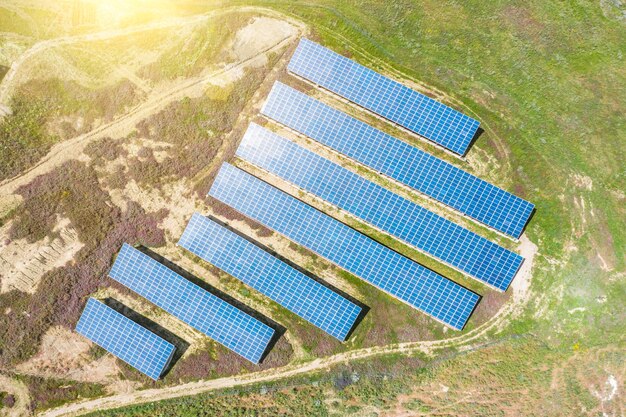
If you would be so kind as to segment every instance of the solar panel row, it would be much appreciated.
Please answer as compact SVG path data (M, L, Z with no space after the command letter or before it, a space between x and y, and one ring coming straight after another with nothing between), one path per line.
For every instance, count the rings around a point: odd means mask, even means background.
M457 154L462 155L466 153L479 126L479 122L451 108L328 49L307 39L302 38L288 66L289 71L314 83L448 149Z
M238 156L267 171L278 176L399 238L423 251L500 290L506 290L523 261L522 257L430 211L413 203L306 149L254 123L248 128L237 151Z
M223 164L209 193L213 197L232 207L247 216L282 234L296 243L306 247L373 285L456 329L462 329L479 299L478 295L404 257L308 205L231 165Z
M77 332L106 350L154 380L158 379L168 365L175 351L175 346L106 305L90 297L76 326Z
M274 329L245 313L239 309L191 282L145 254L125 243L119 252L109 276L177 318L254 363L258 363L266 350L274 334Z
M360 307L273 256L249 241L219 224L196 213L189 222L178 244L201 258L240 280L341 341L345 340L361 311Z
M281 83L276 82L262 110L264 115L341 153L385 175L461 212L501 232L516 238L520 236L534 208L532 204L466 172L448 163L395 138Z

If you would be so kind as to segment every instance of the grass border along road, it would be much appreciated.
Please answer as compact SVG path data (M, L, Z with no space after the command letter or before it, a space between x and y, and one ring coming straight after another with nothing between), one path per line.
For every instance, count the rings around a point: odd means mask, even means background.
M83 415L89 412L186 396L224 389L280 380L326 369L334 365L381 356L398 354L407 355L422 353L432 355L437 351L448 348L458 348L462 350L471 350L481 343L482 339L488 332L504 327L509 321L522 313L526 304L531 298L530 283L534 261L538 248L523 235L522 239L522 253L526 260L511 287L514 296L498 313L483 325L465 334L453 338L437 341L401 343L382 347L377 347L355 350L320 359L316 359L302 364L291 364L286 366L248 374L210 380L193 382L165 388L144 390L65 405L57 408L45 411L41 416L53 417Z

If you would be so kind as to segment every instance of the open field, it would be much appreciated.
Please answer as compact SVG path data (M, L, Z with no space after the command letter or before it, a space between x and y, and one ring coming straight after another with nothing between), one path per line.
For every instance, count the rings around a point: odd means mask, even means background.
M626 187L624 131L626 102L626 31L623 7L614 3L488 2L464 5L457 2L239 2L222 8L197 2L155 2L149 13L130 5L117 14L83 1L78 24L67 9L31 2L0 2L0 106L0 284L0 413L19 415L43 412L50 416L85 414L119 416L188 415L494 415L593 415L622 416L624 412L626 289ZM527 261L506 294L500 294L401 243L304 195L300 197L387 245L483 295L482 302L463 332L456 332L394 300L351 275L204 196L221 162L231 159L249 120L277 128L256 115L275 79L279 79L535 203L537 211L520 242L509 240L302 138L290 137L347 167L527 257ZM367 305L371 309L348 342L340 344L286 310L178 248L175 244L193 211L216 216ZM464 162L286 74L285 65L300 35L307 36L414 87L480 120L484 131ZM248 363L105 277L122 242L145 245L198 277L288 329L260 368ZM89 294L116 299L190 345L171 371L156 384L71 331Z

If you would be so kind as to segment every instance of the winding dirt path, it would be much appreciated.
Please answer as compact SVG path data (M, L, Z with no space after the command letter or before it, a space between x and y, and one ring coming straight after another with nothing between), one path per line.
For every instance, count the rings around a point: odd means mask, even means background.
M25 62L42 52L48 49L67 44L88 41L95 41L108 39L156 29L160 29L203 21L213 16L211 13L200 15L196 15L191 17L170 19L131 27L123 29L110 30L74 36L68 36L41 41L36 43L22 54L17 60L12 63L10 69L5 75L0 84L0 105L7 105L10 98L11 89L14 80L18 72Z
M87 133L54 145L48 154L39 161L35 166L15 177L0 182L0 196L10 197L18 188L31 182L34 178L47 172L66 161L79 158L88 143L103 136L121 137L131 132L138 122L158 112L169 104L182 98L196 94L204 90L207 84L217 83L226 76L238 74L245 68L255 64L270 54L280 50L295 39L299 34L285 38L277 44L246 59L226 66L203 77L182 80L168 90L154 95L116 119ZM236 9L231 8L220 11L225 13ZM212 16L218 15L216 11Z
M528 240L526 236L522 236L520 251L526 260L512 285L512 300L485 324L463 335L445 340L403 343L351 351L301 364L296 364L249 374L183 384L165 388L145 390L75 403L46 411L41 416L49 417L76 416L95 411L198 394L206 392L264 382L270 382L321 370L339 364L389 354L409 354L421 352L431 354L440 349L452 347L462 347L466 350L471 350L474 343L491 330L503 328L510 320L522 312L524 307L531 297L530 285L534 260L538 247Z

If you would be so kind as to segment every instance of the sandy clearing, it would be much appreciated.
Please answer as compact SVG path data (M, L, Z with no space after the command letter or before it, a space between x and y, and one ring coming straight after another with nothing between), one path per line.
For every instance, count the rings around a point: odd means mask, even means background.
M31 414L29 410L30 404L30 398L28 388L25 384L18 380L14 379L0 373L0 390L12 395L15 397L15 403L12 407L7 409L5 408L2 409L3 415L7 417L21 417L30 416Z
M258 51L266 50L275 44L286 38L296 36L298 30L295 26L284 20L263 16L253 18L252 22L237 32L230 48L229 48L238 60L245 59Z
M578 173L574 173L570 174L569 178L575 186L581 189L588 191L592 191L593 189L593 182L592 178L589 177Z
M44 377L63 378L82 382L101 383L114 383L118 370L115 357L111 355L106 355L98 359L93 359L89 357L88 353L92 345L89 341L78 334L64 327L52 327L45 334L37 354L27 361L20 364L16 367L16 371L23 374L34 375Z
M29 293L34 293L43 275L56 268L61 267L69 263L84 245L78 238L76 231L72 228L68 219L59 219L53 231L60 235L52 240L48 237L33 243L28 243L25 238L13 241L0 241L0 275L1 279L0 288L0 294L14 289ZM13 222L9 222L0 229L0 236L6 236Z
M129 181L123 190L113 189L108 191L113 203L122 209L126 209L128 202L136 202L148 212L155 212L164 208L168 210L168 214L159 224L166 232L169 240L178 238L182 233L187 217L200 207L200 203L193 194L193 185L187 178L183 180L171 183L164 184L161 190L154 188L147 189L138 185L134 180Z

